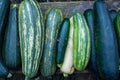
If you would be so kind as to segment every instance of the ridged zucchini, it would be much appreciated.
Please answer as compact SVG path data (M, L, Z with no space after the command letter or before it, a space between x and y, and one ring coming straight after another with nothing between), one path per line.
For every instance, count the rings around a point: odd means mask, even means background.
M90 32L87 24L83 14L81 13L76 13L73 17L73 24L74 28L73 39L73 58L74 56L73 60L74 62L74 66L76 70L83 71L86 67L88 63L90 56L90 50L91 46L90 39Z
M7 13L9 9L10 1L8 0L0 0L0 77L6 78L4 77L10 77L11 75L8 70L6 66L4 64L2 58L2 51L3 43L2 45L4 37L4 32L5 28L6 28L4 24L7 22L5 21L7 18L8 17L5 15L9 15Z
M73 20L72 22L73 18L72 16L70 19L70 30L69 34L68 43L66 49L63 63L61 69L60 69L63 73L64 74L72 74L74 72L73 59L73 30L74 32L73 24ZM63 75L66 76L68 75Z
M109 11L108 11L106 3L102 1L96 1L94 5L94 10L95 20L96 18L95 23L95 29L94 27L95 33L95 42L96 56L98 71L100 75L101 79L102 80L118 80L118 53L117 40L116 38L113 24L109 14Z
M18 5L16 4L11 4L10 9L9 18L8 27L7 27L4 41L3 54L3 58L6 66L11 69L16 69L20 67L21 60L20 51L19 44L18 29ZM12 54L12 58L11 56Z
M41 74L44 76L50 76L54 74L56 70L56 57L57 53L56 55L57 44L58 32L60 28L60 23L61 25L62 19L63 19L61 10L55 8L51 8L46 12L46 16L45 23L46 21L45 25L46 29L45 33L46 31L45 36L45 43L42 57L41 68Z
M93 9L87 9L86 11L85 9L84 15L88 26L90 31L90 35L91 39L90 37L91 41L91 46L90 59L88 66L89 67L91 71L93 71L94 74L95 72L95 76L98 72L97 71L97 64L96 57L95 48L94 35L94 14Z
M26 76L26 80L30 78L35 76L37 74L40 63L41 58L42 54L44 40L43 42L44 35L43 37L44 32L43 28L44 28L43 22L43 18L42 13L40 7L40 6L37 1L33 0L25 0L20 4L19 9L19 29L20 45L21 52L22 64L22 71Z
M65 18L62 23L60 29L58 38L58 42L57 46L58 44L57 49L57 60L56 60L58 68L59 66L60 68L63 62L66 48L68 41L69 32L70 28L70 22L68 18Z

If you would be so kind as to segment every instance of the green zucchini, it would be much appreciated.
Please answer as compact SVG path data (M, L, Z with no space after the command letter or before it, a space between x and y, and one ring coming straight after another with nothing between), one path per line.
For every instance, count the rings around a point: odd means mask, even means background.
M19 9L19 29L20 45L21 52L22 64L22 71L25 76L26 76L26 80L33 77L37 74L40 63L41 58L43 49L43 47L44 39L43 41L44 35L43 37L44 32L43 28L44 28L43 22L43 18L39 3L37 1L33 0L25 0L20 4Z
M70 30L69 35L68 42L65 52L64 60L62 66L60 70L64 73L62 74L72 74L74 72L73 59L73 29L74 31L73 25L73 21L72 23L73 17L71 17L70 20ZM63 75L66 76L68 75Z
M98 71L101 79L99 80L118 80L118 52L117 41L115 33L113 24L111 19L110 16L109 12L107 8L107 4L105 2L101 1L96 1L94 5L94 15L96 20L95 21L95 28L94 26L95 34L94 32L95 38L95 42L96 56Z
M91 47L90 60L88 66L89 69L94 73L96 74L94 75L98 75L97 64L96 58L95 47L94 33L94 14L93 9L87 9L86 11L85 9L84 15L87 23L90 31L91 43Z
M90 32L87 24L83 14L79 13L76 13L73 17L73 24L74 28L73 39L73 55L74 59L73 57L74 61L73 59L74 63L74 66L76 70L83 71L86 67L88 63L90 56L91 43L90 42Z
M57 60L56 60L58 67L62 67L61 66L63 62L66 48L68 40L69 30L70 26L70 22L68 18L65 18L62 23L60 29L58 38L58 42L57 46L58 44L57 49Z
M117 36L118 48L120 49L120 14L118 14L115 21L115 31ZM119 71L120 69L120 50L119 51Z
M9 18L8 27L7 27L4 41L3 54L3 58L6 66L11 69L16 69L20 67L21 60L20 51L19 44L18 39L19 41L18 32L18 5L16 4L11 4L10 9ZM12 54L12 58L11 56Z
M41 68L41 74L44 76L50 76L54 74L56 70L56 57L57 53L56 55L57 44L58 32L60 28L60 23L61 25L62 19L63 19L61 10L54 8L49 9L46 13L46 17L45 22L46 22L45 24L46 28L45 39L45 43L42 57Z
M10 1L8 0L0 0L0 77L4 78L9 77L11 77L11 73L10 75L8 68L7 70L6 64L5 66L2 59L2 51L3 43L2 45L4 38L4 34L6 26L5 25L7 21L7 17L9 9Z
M8 13L9 9L10 1L8 0L0 0L0 58L2 59L1 55L2 57L2 49L3 45L4 37L6 26L5 24L7 24L7 17L9 16L7 16L9 12Z

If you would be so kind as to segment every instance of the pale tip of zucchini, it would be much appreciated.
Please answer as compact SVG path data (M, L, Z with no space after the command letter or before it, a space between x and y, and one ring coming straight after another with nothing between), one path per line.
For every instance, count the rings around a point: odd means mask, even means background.
M62 66L62 64L57 64L57 65L60 69Z
M25 80L29 80L31 79L27 76L25 76Z
M64 77L68 77L68 74L64 73L63 74Z
M7 78L13 77L12 76L12 74L10 73L8 73Z

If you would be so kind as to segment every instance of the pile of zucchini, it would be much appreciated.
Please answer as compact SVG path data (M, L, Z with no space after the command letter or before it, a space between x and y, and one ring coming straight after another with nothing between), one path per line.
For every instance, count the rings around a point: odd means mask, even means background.
M96 77L100 78L100 80L118 80L119 75L120 55L120 49L119 51L120 45L120 15L117 11L113 10L108 11L107 4L103 1L96 1L93 6L93 9L87 9L84 13L76 12L69 18L63 16L61 10L57 8L51 8L46 11L45 15L43 15L40 4L35 0L24 0L19 4L21 5L16 4L20 2L20 0L11 0L11 4L9 0L0 0L1 5L0 6L0 39L0 77L8 78L12 76L10 72L12 71L10 70L20 70L20 68L22 68L22 72L25 76L25 80L29 80L34 77L38 76L40 71L42 76L46 77L50 77L55 74L57 68L63 73L64 77L65 77L74 73L74 71L84 71L87 67L87 65L90 71L94 73ZM8 19L6 18L4 17L8 17ZM9 17L8 15L9 12Z

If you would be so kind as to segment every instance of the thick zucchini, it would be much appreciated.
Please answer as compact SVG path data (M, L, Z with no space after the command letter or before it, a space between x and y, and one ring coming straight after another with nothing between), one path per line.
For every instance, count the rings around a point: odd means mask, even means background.
M60 29L58 38L58 42L57 46L58 44L57 49L57 60L56 60L58 67L62 67L61 66L63 62L66 48L68 42L68 38L70 26L70 22L68 18L65 18L62 23Z
M6 22L9 9L10 1L8 0L0 0L0 59L2 55L2 48L3 44L4 36L6 25L5 26Z
M20 4L19 9L19 29L20 45L21 50L22 66L22 72L26 75L26 79L33 77L37 74L40 63L41 57L42 56L43 44L44 43L43 40L44 36L42 35L44 34L43 27L44 29L42 14L39 4L34 0L25 0Z
M106 3L102 1L98 1L96 2L95 2L94 6L94 10L95 20L96 18L95 23L95 44L96 54L97 64L99 75L100 73L101 80L118 80L118 51L117 42L114 29L112 21L109 14L109 11L108 11Z
M90 44L91 46L90 39L90 32L87 24L83 14L79 13L76 13L73 17L73 24L74 28L73 39L73 58L74 56L73 60L74 62L74 66L76 70L83 71L86 67L88 63L90 56L90 46L91 48Z
M3 63L2 56L1 58L2 54L2 50L3 44L2 46L4 35L5 25L3 25L7 22L5 21L7 18L6 14L7 16L8 14L7 13L9 8L10 2L9 0L0 0L0 77L5 77L3 78L8 77L12 76L11 75L10 73L9 75L9 72L5 65Z
M73 59L73 32L74 28L73 27L73 20L72 22L73 18L72 16L70 19L70 29L68 41L67 47L65 53L64 60L62 65L61 70L64 74L71 74L74 72ZM67 75L65 75L65 76L66 76Z
M16 4L11 4L10 9L9 17L8 28L7 26L4 42L3 53L3 57L5 64L8 68L15 69L19 68L21 61L20 51L19 44L18 29L18 5ZM12 58L11 56L12 54Z
M97 69L97 64L96 57L95 48L94 35L94 14L93 9L87 9L84 13L85 18L89 28L90 32L90 35L91 39L90 37L91 41L91 50L90 59L88 67L89 67L91 71L94 71L92 72L96 74L97 72L98 74Z
M57 53L56 55L57 44L58 32L60 28L60 23L61 25L62 19L63 19L61 10L54 8L52 8L48 10L46 14L46 18L45 20L46 24L45 22L46 28L45 39L45 43L43 53L41 65L41 74L44 76L50 76L54 74L56 70L56 57Z
M116 17L118 14L118 12L117 11L112 9L112 10L109 11L111 19L112 19L112 22L114 22Z

